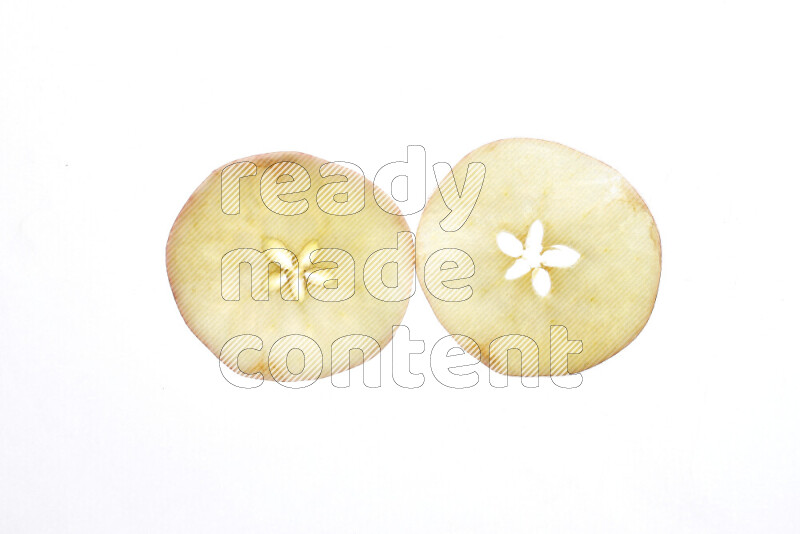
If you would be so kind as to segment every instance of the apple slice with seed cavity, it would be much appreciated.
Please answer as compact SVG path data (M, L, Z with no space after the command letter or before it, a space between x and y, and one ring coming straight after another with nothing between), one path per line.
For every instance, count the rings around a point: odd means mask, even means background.
M384 207L394 205L388 196L349 168L298 152L280 152L244 158L215 170L193 193L175 221L166 248L167 272L177 305L187 325L211 351L235 372L284 382L310 380L343 371L376 355L391 339L393 325L400 324L408 304L401 294L411 295L414 282L413 239L399 210L389 214L377 205L374 194L381 198ZM393 263L364 284L364 265L376 250L397 249ZM389 289L382 289L381 280Z
M632 186L616 170L584 154L555 143L530 139L509 139L486 144L467 155L440 184L443 193L434 192L423 213L417 236L417 267L424 291L444 327L459 340L463 348L498 372L514 375L560 375L582 371L611 357L632 341L643 328L653 309L660 278L661 260L660 238L650 211ZM482 163L486 172L476 205L462 227L441 224L450 211L444 200L464 193L465 178L478 181L474 162ZM467 189L478 187L474 181Z

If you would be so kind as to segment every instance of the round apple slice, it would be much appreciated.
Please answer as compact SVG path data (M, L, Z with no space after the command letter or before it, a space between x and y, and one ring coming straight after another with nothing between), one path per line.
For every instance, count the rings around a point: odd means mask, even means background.
M640 333L652 312L659 284L661 263L660 237L650 211L635 190L618 172L603 163L563 145L534 139L507 139L485 145L468 154L446 177L438 175L440 191L433 193L423 213L417 237L417 267L425 293L441 323L467 351L499 373L522 376L575 374L614 356Z
M314 380L356 366L379 353L392 337L392 326L401 323L414 283L413 238L400 211L380 208L396 208L390 197L352 169L298 152L280 152L244 158L218 168L194 192L177 217L167 242L166 257L168 276L178 308L189 328L220 360L237 373L282 382Z

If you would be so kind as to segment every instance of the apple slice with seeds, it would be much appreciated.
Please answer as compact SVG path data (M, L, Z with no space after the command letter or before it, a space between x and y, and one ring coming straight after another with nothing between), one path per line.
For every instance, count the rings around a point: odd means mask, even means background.
M244 158L218 168L197 188L179 214L170 233L166 249L167 272L176 302L188 327L222 362L239 374L284 382L312 380L343 371L375 356L391 339L393 325L401 324L414 283L413 237L398 209L391 214L377 205L376 195L384 206L395 206L390 197L350 168L297 152L279 152ZM387 250L383 257L395 261L364 282L365 265L380 250Z

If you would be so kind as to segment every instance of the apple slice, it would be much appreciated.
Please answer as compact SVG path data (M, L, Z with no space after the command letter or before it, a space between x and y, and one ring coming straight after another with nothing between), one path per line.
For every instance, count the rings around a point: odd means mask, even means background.
M584 154L555 143L530 139L509 139L486 144L467 155L440 184L442 191L433 193L422 215L417 240L417 271L425 293L441 323L467 351L498 372L513 375L560 375L579 372L606 360L630 343L644 327L653 309L660 279L661 259L660 237L650 211L632 186L614 169ZM476 205L463 226L441 223L451 211L444 201L466 193L463 186L469 169L468 192L479 186L480 165L468 166L472 162L484 164L485 176Z
M312 380L342 371L375 356L391 339L392 327L402 321L414 281L413 243L407 224L398 210L391 214L377 206L375 194L385 206L394 206L389 196L349 168L301 153L280 152L244 158L216 169L193 193L175 221L165 250L168 276L178 308L190 330L225 364L239 374L286 382ZM397 249L395 260L365 287L363 266L377 250ZM411 241L412 247L398 245L398 241Z

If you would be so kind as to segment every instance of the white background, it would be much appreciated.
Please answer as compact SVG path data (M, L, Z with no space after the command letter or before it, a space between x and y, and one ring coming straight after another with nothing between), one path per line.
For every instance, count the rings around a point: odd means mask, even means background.
M190 2L5 2L0 3L0 330L0 531L7 532L608 532L797 532L800 528L800 467L796 347L798 136L797 13L791 2L668 2L656 8L645 2L434 3ZM326 380L298 392L270 382L252 391L236 390L221 377L216 360L186 328L174 303L165 273L164 250L170 226L189 194L216 166L252 154L288 149L358 163L370 178L384 164L404 158L407 144L425 145L430 162L456 162L471 149L496 139L520 136L556 140L611 164L636 187L657 219L663 243L663 278L654 314L638 340L610 361L584 373L583 386L565 391L544 380L538 389L490 388L485 374L472 390L447 390L429 375L421 389L404 390L393 383L385 354L383 388L367 390L354 372L352 388L336 389ZM404 322L429 347L444 334L418 291Z

